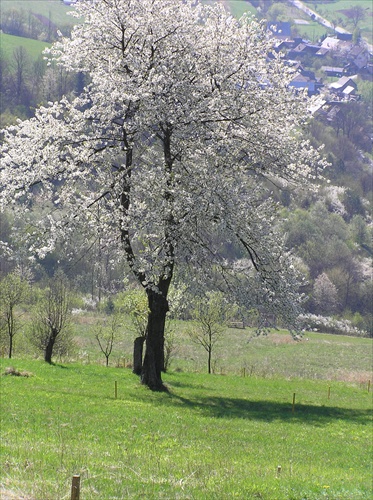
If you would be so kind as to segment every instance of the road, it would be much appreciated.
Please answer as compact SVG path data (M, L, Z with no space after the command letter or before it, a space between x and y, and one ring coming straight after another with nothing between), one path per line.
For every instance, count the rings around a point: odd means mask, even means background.
M314 20L326 27L335 30L338 28L339 33L350 33L350 32L341 27L337 27L325 18L321 16L315 11L308 7L305 3L300 0L288 0L288 2L292 4L296 7L304 12L308 15ZM373 53L373 45L369 44L365 41L363 42L370 53Z
M296 7L304 12L308 15L314 20L326 27L335 30L337 27L334 25L329 21L321 16L315 11L310 8L304 3L300 0L287 0ZM350 33L350 32L344 29L345 28L338 27L338 32L345 33Z

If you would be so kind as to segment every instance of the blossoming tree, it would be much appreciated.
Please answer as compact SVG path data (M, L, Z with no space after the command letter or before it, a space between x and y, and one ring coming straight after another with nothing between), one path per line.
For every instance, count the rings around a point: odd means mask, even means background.
M300 185L314 177L322 163L318 155L301 137L302 125L307 114L305 98L288 91L290 73L276 57L269 58L271 43L263 26L252 18L233 19L221 6L202 5L190 0L84 0L76 4L75 15L80 19L70 37L57 42L50 50L50 56L70 71L86 73L89 83L83 93L73 99L65 98L37 111L35 117L5 130L0 171L1 209L12 207L24 221L33 216L33 201L38 204L39 224L28 227L29 249L41 256L52 249L57 239L67 239L75 230L86 237L86 243L99 236L101 244L116 248L124 256L132 273L147 292L149 312L145 355L141 381L154 390L162 389L163 343L169 288L176 270L181 277L185 270L191 283L208 284L221 270L219 286L229 288L232 294L240 287L254 306L260 300L291 321L296 314L298 301L293 273L273 225L275 207L268 194L271 185ZM235 243L247 257L238 264L223 258L222 242ZM254 280L257 286L255 296L247 290Z

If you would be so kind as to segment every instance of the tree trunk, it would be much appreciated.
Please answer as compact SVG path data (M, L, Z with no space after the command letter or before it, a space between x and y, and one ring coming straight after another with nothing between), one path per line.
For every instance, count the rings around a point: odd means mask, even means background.
M10 360L12 358L13 348L13 336L10 336L9 341L9 354L8 356Z
M146 342L146 348L141 375L141 382L152 390L157 391L163 391L167 390L163 384L161 374L164 367L164 334L166 315L168 308L168 302L166 296L160 292L155 291L151 289L147 289L148 303L149 308L148 323Z
M45 348L44 355L44 361L50 364L52 363L52 359L53 349L55 342L55 337L52 335L49 336L48 342Z
M211 374L211 360L212 356L211 349L209 349L208 352L208 374Z
M11 305L9 313L6 318L7 322L7 326L9 338L9 359L11 359L13 354L13 339L15 331L14 317L13 312L13 308Z
M133 359L133 373L137 375L141 375L142 373L143 359L143 346L146 338L145 336L141 336L136 338L134 342Z

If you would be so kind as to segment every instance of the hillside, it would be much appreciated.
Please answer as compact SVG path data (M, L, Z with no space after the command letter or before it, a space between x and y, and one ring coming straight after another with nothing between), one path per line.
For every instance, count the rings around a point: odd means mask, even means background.
M60 29L66 26L72 26L75 20L66 14L71 10L70 6L64 4L63 0L2 0L0 8L1 18L1 23L6 22L8 12L13 11L13 29L21 29L22 20L25 19L28 29L34 25L33 29L36 31L43 25L45 30L50 23L54 31L57 27Z
M45 48L50 46L52 44L45 42L41 41L23 37L6 34L1 32L0 35L0 44L2 52L2 56L6 59L11 59L15 49L22 47L28 53L32 60L36 60L40 58Z
M325 180L318 193L295 194L285 190L273 192L281 207L279 224L287 239L288 247L297 255L299 268L308 281L303 290L308 297L305 308L311 326L315 326L318 317L328 318L333 316L351 321L354 326L367 332L372 332L371 309L372 285L371 281L372 233L371 203L372 195L372 105L371 57L364 44L360 44L357 39L341 40L334 38L318 39L332 33L288 3L254 0L250 2L236 1L226 2L237 17L247 10L271 17L271 21L281 23L290 29L290 38L286 40L274 33L274 43L288 65L293 60L296 71L293 86L299 90L306 89L315 100L314 117L307 129L308 139L316 146L324 145L323 151L330 165L324 173ZM80 92L86 83L85 75L71 75L54 66L47 67L39 55L47 42L1 33L1 127L11 124L18 118L27 118L32 116L36 107L49 101L59 100L62 96ZM59 261L64 262L65 269L78 281L82 292L103 297L117 284L122 282L120 265L109 270L103 263L112 261L110 254L101 255L100 271L96 271L95 255L76 256L80 267L71 272L62 248L39 264L36 274L39 278L45 272L50 274ZM66 12L70 9L58 1L25 2L8 0L1 4L2 13L14 7L19 15L19 29L39 33L40 26L44 26L43 36L53 38L57 24L65 29ZM348 9L359 3L340 0L331 2L310 0L306 2L321 15L338 17L338 22L349 30L353 21ZM357 24L364 36L367 32L372 11L370 1L364 16ZM4 240L11 241L11 221L2 215L1 234ZM299 38L305 30L317 29L317 36L312 43ZM4 257L0 262L1 268L8 271L13 265ZM236 249L232 248L226 250L233 259L237 256ZM329 50L326 43L332 43L339 46L338 50ZM42 20L30 14L31 7L36 16L43 16ZM327 329L327 318L323 323ZM287 26L288 18L293 21Z

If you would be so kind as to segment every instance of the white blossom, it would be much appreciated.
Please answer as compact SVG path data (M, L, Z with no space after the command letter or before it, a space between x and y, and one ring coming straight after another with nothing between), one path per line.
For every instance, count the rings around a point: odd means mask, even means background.
M61 38L47 53L68 70L86 73L91 81L85 92L70 102L66 98L39 109L34 117L5 130L0 171L0 210L11 209L28 224L29 249L42 257L54 248L56 241L68 239L75 230L88 242L99 235L102 245L114 246L126 257L129 266L143 287L157 290L161 283L170 281L176 268L191 283L207 286L216 280L215 274L219 268L223 277L219 284L246 290L245 298L257 305L261 302L290 318L295 317L300 300L296 292L296 272L288 265L290 257L283 252L281 239L273 228L276 206L270 199L268 186L274 183L291 187L306 186L325 166L319 155L301 135L302 126L308 115L306 97L290 91L288 87L291 75L278 58L267 59L272 46L263 24L245 16L239 21L232 18L221 5L203 5L187 0L107 0L83 1L76 4L76 16L85 20L74 27L70 38ZM220 241L234 241L252 264L246 268L224 259ZM36 202L39 218L37 225L32 223ZM257 287L256 298L248 287Z

